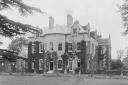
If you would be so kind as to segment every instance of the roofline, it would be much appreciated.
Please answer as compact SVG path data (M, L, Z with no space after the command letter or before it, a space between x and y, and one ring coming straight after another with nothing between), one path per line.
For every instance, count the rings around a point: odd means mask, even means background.
M62 35L71 35L71 33L49 33L42 35L39 37L43 37L47 35L53 35L57 34ZM86 32L80 32L82 33L77 33L80 34L89 34Z

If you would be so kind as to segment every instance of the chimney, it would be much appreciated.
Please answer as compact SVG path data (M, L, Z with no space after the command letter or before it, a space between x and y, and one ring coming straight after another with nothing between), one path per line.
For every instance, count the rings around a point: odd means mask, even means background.
M70 27L73 23L73 18L69 13L67 16L67 26Z
M54 19L51 15L49 18L49 27L51 30L54 26Z

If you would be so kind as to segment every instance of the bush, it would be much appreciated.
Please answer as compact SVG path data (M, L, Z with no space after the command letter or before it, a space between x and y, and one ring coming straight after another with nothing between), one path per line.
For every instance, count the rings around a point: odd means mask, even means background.
M76 68L75 71L76 74L78 74L80 70L80 68Z

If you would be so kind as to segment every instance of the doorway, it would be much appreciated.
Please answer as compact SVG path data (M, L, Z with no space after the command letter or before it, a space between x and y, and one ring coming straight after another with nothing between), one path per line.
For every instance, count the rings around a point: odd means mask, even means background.
M50 59L50 70L53 70L53 59Z

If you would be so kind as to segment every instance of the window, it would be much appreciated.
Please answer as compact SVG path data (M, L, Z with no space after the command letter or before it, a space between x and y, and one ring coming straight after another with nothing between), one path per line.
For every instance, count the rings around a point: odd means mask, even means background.
M69 70L72 70L72 60L69 60Z
M53 47L53 42L50 42L50 50L54 50Z
M50 59L50 70L53 70L54 68L54 66L53 59Z
M79 69L80 67L80 60L81 59L77 60L77 63Z
M72 43L68 43L68 51L72 51Z
M62 43L59 43L58 48L59 51L63 50L62 49Z
M73 34L76 35L77 33L77 28L74 28L73 30Z
M78 42L77 45L77 50L80 50L80 42Z
M44 49L44 47L43 43L39 43L39 52L42 53Z
M39 59L39 70L43 70L43 59Z
M47 43L45 43L44 46L45 51L47 51Z
M32 53L35 53L36 51L36 45L33 41L32 46Z
M58 60L58 69L62 69L62 60Z
M34 62L32 62L32 69L34 69Z

